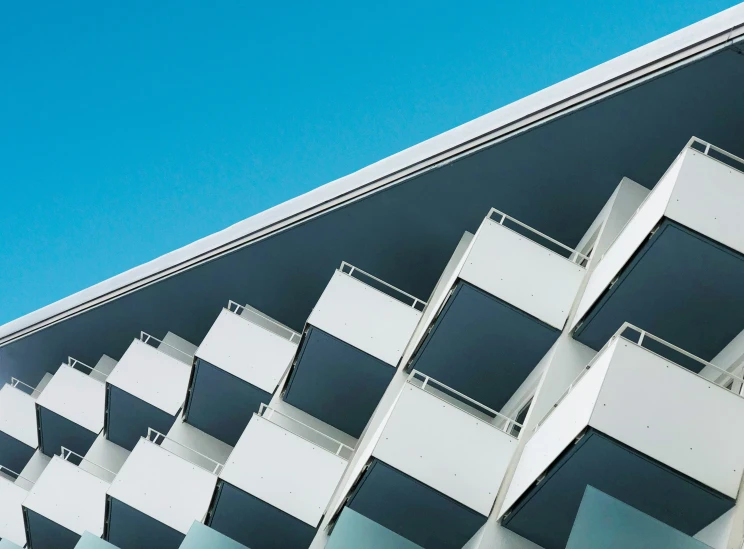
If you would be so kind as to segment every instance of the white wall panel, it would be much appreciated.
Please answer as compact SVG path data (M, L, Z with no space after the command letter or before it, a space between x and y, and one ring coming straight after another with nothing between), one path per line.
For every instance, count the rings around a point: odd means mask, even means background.
M0 430L34 449L38 444L37 435L37 427L35 405L35 399L20 390L6 384L0 390Z
M9 540L21 547L25 547L26 541L25 530L22 509L22 504L28 494L27 490L6 479L0 479L0 538Z
M744 254L744 218L740 209L744 203L744 173L692 149L686 149L677 181L666 211L668 217L708 237Z
M614 348L615 342L596 358L591 368L583 376L526 443L499 514L503 515L514 503L539 477L559 455L584 429L589 423L593 409L610 363L611 353L607 352Z
M140 439L109 489L109 495L186 535L194 520L202 521L207 511L216 485L217 477L207 471L144 439Z
M109 484L99 478L56 456L51 460L38 480L34 485L24 503L26 507L54 522L80 535L86 530L98 536L103 534L105 509L105 497Z
M190 375L191 367L180 361L143 342L139 339L135 339L109 376L107 382L172 415L176 414L185 400Z
M347 465L344 459L310 442L255 414L237 444L220 477L226 481L314 527L318 524Z
M99 433L103 429L105 408L105 384L96 378L96 374L88 375L66 365L62 364L37 399L37 404L95 433Z
M563 328L577 291L585 273L584 268L528 238L489 219L485 219L477 232L474 243L460 274L461 278L558 329Z
M421 316L421 312L406 304L340 271L335 272L308 319L308 323L393 366L397 366L404 350Z
M732 429L738 418L744 418L744 399L657 355L621 338L615 346L609 369L590 422L592 426L616 439L730 497L736 498L744 467L744 438L735 434Z
M590 276L573 320L572 330L608 286L634 253L642 244L663 216L673 190L677 175L680 169L682 157L678 156L673 163L617 237L610 245L603 257L594 259L597 263Z
M373 452L375 457L485 516L489 514L509 463L517 446L517 440L487 423L407 382Z
M286 370L292 362L297 348L297 344L242 317L223 309L196 352L196 356L269 393L273 393Z

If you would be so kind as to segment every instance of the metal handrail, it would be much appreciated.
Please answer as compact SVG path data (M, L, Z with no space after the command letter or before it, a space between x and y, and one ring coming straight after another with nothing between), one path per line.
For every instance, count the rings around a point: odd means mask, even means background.
M624 322L592 359L582 370L533 429L534 432L546 421L551 414L565 398L604 352L616 339L621 338L642 348L679 367L699 377L739 396L743 396L740 392L744 384L744 379L691 353L644 330L628 322ZM711 380L675 362L671 359L663 356L644 346L643 343L647 338L667 347L687 357L698 362L704 366L712 368L720 372L719 377L723 375L726 381L733 379L740 383L740 391L735 391L724 386L722 382ZM623 334L627 330L633 330L639 334L637 342Z
M81 463L86 462L105 472L109 473L112 477L116 478L116 473L96 463L73 451L61 445L60 457L65 461L69 461L69 457L72 455L80 459ZM78 466L80 464L75 464Z
M486 218L487 219L500 225L504 226L504 221L507 219L525 229L526 229L557 246L569 252L569 256L563 258L575 263L579 263L584 260L589 260L591 256L583 254L572 248L535 229L495 208L491 208ZM495 214L501 218L497 221L491 217ZM539 242L534 242L540 245Z
M732 166L730 163L723 162L728 166L744 174L744 159L737 156L697 137L693 136L687 143L686 148L690 148L707 156L708 156L714 160L722 161L721 160L710 155L710 151L712 150L722 155L735 161L740 166ZM704 147L703 150L698 149L693 147L694 143L698 143Z
M94 368L70 356L68 356L68 360L67 365L68 367L75 368L75 366L82 366L90 371L91 374L96 373L94 374L102 376L104 381L105 381L109 375Z
M141 330L140 335L140 340L154 348L159 349L150 343L148 343L152 340L168 347L174 350L188 358L193 361L194 355L190 354L151 335Z
M31 488L35 483L35 482L25 477L13 470L5 466L0 464L0 472L12 477L16 480L20 479L30 484Z
M259 409L258 415L268 421L270 421L279 427L284 428L280 425L272 421L271 418L274 414L281 416L318 434L332 443L339 445L335 452L330 452L348 461L348 457L354 452L354 448L351 447L316 429L300 421L274 409L262 402ZM348 451L348 456L344 457L341 453L344 448ZM312 442L296 433L291 432L296 436Z
M163 442L166 440L182 448L186 449L216 465L211 469L195 464L203 469L208 471L215 475L219 475L224 466L225 465L196 450L178 442L158 431L152 428L148 427L148 431L146 440L161 447ZM163 439L159 442L157 441Z
M513 427L518 427L521 429L523 425L515 420L479 402L435 379L419 371L414 369L408 375L406 382L428 393L437 398L441 398L427 389L432 385L438 386L443 389L442 393L455 395L459 399L467 401L462 403L468 405L486 415L491 415L494 419L498 418L505 421L503 428L494 424L488 423L493 427L504 432L512 437L511 431ZM422 378L422 384L418 385L412 382L418 376ZM468 413L467 411L460 408L463 412Z
M34 393L38 393L42 392L37 389L37 388L25 383L17 378L11 376L11 384L10 382L11 387L21 389L17 386L21 385L31 390L30 396L34 396Z
M247 305L241 305L233 300L229 300L227 310L232 313L241 316L241 309L267 321L281 330L285 331L289 336L287 339L292 343L297 342L301 341L301 335L290 328L282 324L265 314ZM264 328L257 324L256 325L262 328Z
M354 273L358 272L397 293L411 300L412 300L411 307L417 310L422 310L428 303L390 284L371 274L344 261L343 260L338 270L344 274L361 281L364 282L364 281L354 276ZM404 299L397 299L401 301L405 303ZM347 267L350 272L346 272ZM421 309L418 308L420 304Z

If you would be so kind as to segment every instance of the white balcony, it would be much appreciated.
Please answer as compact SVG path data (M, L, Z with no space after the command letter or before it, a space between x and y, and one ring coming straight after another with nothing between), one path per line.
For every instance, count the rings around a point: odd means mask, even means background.
M346 468L352 449L313 428L267 407L262 407L261 413L253 416L220 475L220 484L211 514L210 526L249 547L288 547L300 549L309 546L332 495Z
M711 360L744 326L744 290L740 282L744 277L744 219L739 208L744 201L744 161L694 137L682 151L601 257L597 259L574 318L575 338L598 350L624 321L640 326L706 360Z
M564 547L585 488L590 485L689 535L694 535L733 506L741 483L744 458L744 441L732 435L728 426L744 418L744 398L724 387L735 377L722 371L713 382L680 365L699 359L645 332L626 324L605 346L542 422L525 446L501 512L509 511L503 525L547 549ZM701 367L716 368L702 361Z
M21 477L14 472L0 466L0 538L13 543L22 548L26 545L26 535L22 507L23 502L26 498L33 483Z
M135 339L107 379L105 434L109 440L131 451L141 436L145 436L150 427L162 432L168 432L182 407L187 393L193 356L174 346L177 342L171 334L161 341L143 332L140 339ZM175 344L169 345L165 340L170 340Z
M86 530L100 537L103 533L106 502L106 492L110 484L97 476L91 474L60 456L54 456L31 489L23 504L26 529L28 536L29 547L73 547ZM64 457L79 459L79 456L65 452Z
M38 394L33 387L27 386L18 380L13 379L11 384L4 384L0 390L0 464L19 472L24 468L33 455L38 444L37 421L35 405L35 399Z
M517 445L517 440L510 433L517 423L414 370L404 385L372 454L373 461L347 502L348 507L386 528L424 547L462 547L486 521ZM400 520L411 509L427 509L427 521Z
M421 316L424 302L351 265L342 262L340 269L335 272L312 312L283 397L287 402L328 424L356 438L361 434L390 381ZM339 394L355 394L353 399L341 402Z
M42 453L48 456L58 454L63 446L84 455L89 449L104 426L105 404L105 374L70 357L67 363L61 365L36 400L38 412L39 446Z
M483 221L464 254L455 267L440 284L446 291L438 293L428 314L433 320L430 330L424 335L410 363L410 367L433 377L462 393L496 410L501 409L554 343L564 325L585 273L585 256L493 208Z
M231 301L227 309L223 309L196 352L196 358L189 388L184 417L188 423L234 447L254 412L258 411L261 403L269 402L280 381L292 362L301 338L299 334L252 308L238 305Z
M222 465L192 449L181 447L184 452L189 450L195 460L208 462L207 469L166 449L163 435L151 430L146 438L141 438L117 475L108 492L107 525L106 539L121 549L130 549L146 546L168 549L177 549L194 521L204 521L218 480L216 474ZM178 444L168 438L168 444Z

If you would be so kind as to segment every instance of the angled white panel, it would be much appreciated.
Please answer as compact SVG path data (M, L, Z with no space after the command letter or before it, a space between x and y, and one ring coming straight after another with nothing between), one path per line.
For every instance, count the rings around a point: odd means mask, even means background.
M539 477L561 453L588 425L608 368L610 364L610 353L599 354L591 367L559 404L547 417L525 445L499 514L503 515L514 503ZM612 349L617 342L612 342L607 349Z
M190 366L191 366L197 346L171 332L168 332L163 339L158 345L158 349L164 353Z
M482 420L409 383L405 384L380 439L373 452L374 456L397 469L486 516L490 513L505 472L517 446L517 440Z
M51 381L52 377L52 373L46 372L37 386L35 390L32 395L34 399L43 391L47 384Z
M105 496L110 484L57 456L54 456L34 485L24 503L25 506L48 519L80 535L86 530L98 536L103 533L105 509Z
M20 486L4 478L0 478L0 538L8 540L23 548L26 543L26 539L22 508L22 504L28 494L27 490Z
M196 352L196 356L269 393L273 393L293 359L297 348L297 344L243 317L223 309Z
M224 466L232 450L231 446L215 438L185 422L177 419L167 434L167 438L160 445L172 453L206 469L213 470L216 462Z
M103 379L103 376L109 375L113 370L117 363L117 361L107 355L103 355L95 365L94 370L100 374L98 375L94 374L92 375L98 379Z
M0 430L34 449L38 444L35 399L22 391L5 383L0 390Z
M585 272L584 268L528 238L490 219L485 219L476 234L474 243L461 271L460 278L476 286L558 329L563 327Z
M186 534L194 521L202 521L208 509L218 477L145 439L141 438L120 470L109 491L109 495L182 533Z
M744 399L653 353L620 338L611 353L611 363L590 421L592 426L629 446L702 483L733 498L737 496L744 466L744 439L732 433L730 426L744 416Z
M20 473L21 478L16 481L16 483L23 487L30 488L27 482L35 483L41 475L51 460L51 458L45 455L39 450L37 449L34 453L29 461Z
M99 433L103 429L105 408L105 383L95 378L96 374L88 375L66 365L62 364L37 399L37 404L95 433Z
M310 442L255 414L237 444L220 476L224 480L314 527L318 524L347 465L346 460Z
M692 149L686 149L683 155L683 163L676 180L674 189L666 211L666 216L708 237L744 254L744 220L741 214L741 206L744 202L744 174L721 162Z
M84 457L86 461L82 461L79 466L81 468L99 476L105 475L103 479L110 478L110 474L108 475L101 471L101 467L116 474L120 470L130 453L129 451L110 441L101 433L96 439Z
M640 247L663 216L675 185L676 179L682 164L682 156L678 156L673 163L625 226L601 258L595 257L592 262L597 262L595 267L590 276L573 320L572 330L584 316L593 304L606 289L635 252Z
M406 304L352 277L337 270L332 277L308 319L308 323L391 365L396 366L421 316L421 312Z
M107 379L107 382L160 409L171 415L175 415L183 404L188 386L191 368L190 366L137 339L135 339Z

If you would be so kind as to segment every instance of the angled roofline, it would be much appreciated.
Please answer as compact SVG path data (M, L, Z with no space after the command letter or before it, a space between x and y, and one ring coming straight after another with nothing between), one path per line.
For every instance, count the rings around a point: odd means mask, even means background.
M428 170L517 134L549 120L727 47L744 37L744 2L719 13L450 130L290 200L250 217L227 228L92 286L0 326L0 347L56 323L279 232Z

